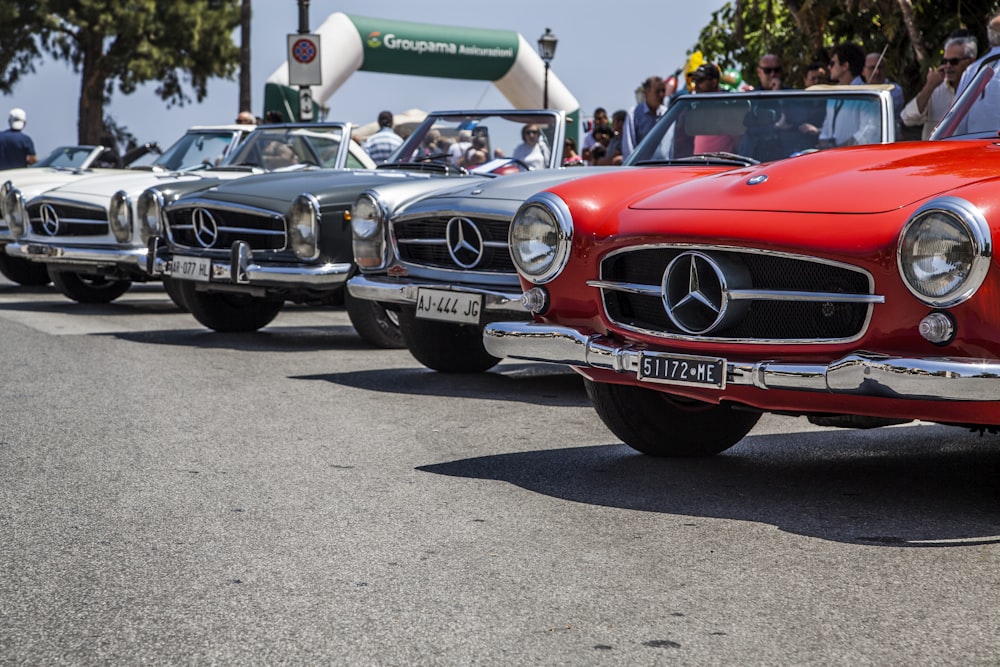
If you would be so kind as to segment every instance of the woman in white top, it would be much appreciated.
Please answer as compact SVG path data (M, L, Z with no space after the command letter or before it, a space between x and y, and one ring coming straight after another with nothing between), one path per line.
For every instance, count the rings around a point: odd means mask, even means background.
M523 142L514 149L512 157L523 162L531 169L545 169L548 165L550 152L544 141L541 140L541 132L537 125L532 124L523 127L521 133Z

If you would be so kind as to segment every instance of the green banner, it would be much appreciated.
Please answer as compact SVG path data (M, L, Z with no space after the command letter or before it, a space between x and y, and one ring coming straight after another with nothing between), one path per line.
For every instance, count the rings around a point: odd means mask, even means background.
M354 16L348 16L358 31L364 46L364 61L360 70L436 77L495 81L507 73L515 61L519 42L517 33L510 31L452 27Z

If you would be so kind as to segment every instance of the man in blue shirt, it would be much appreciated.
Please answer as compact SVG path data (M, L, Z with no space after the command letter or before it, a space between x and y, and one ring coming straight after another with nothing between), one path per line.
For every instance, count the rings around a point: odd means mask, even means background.
M10 111L8 119L9 129L4 131L0 132L0 169L21 168L29 166L38 161L33 142L29 136L23 133L23 129L26 123L26 114L24 110L19 108L15 108Z
M394 119L392 113L388 111L381 111L378 116L378 124L380 129L363 142L362 147L377 164L383 164L392 153L403 143L403 139L393 130Z
M622 132L621 150L622 158L626 158L653 127L661 116L666 112L667 108L663 103L666 95L666 83L660 76L652 76L643 81L642 88L645 99L629 110L626 119Z

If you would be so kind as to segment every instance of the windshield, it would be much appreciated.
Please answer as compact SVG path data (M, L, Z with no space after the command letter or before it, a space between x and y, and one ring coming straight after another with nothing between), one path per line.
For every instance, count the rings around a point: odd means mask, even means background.
M63 146L56 149L43 159L35 163L32 167L50 167L69 168L73 169L86 167L101 150L101 147L95 146Z
M741 157L753 162L765 162L828 147L888 142L894 140L894 125L886 120L891 117L891 97L883 90L843 86L838 88L826 87L816 90L777 92L765 91L729 94L688 94L675 98L667 112L625 161L627 165L692 159L698 156L726 156Z
M1000 56L993 56L979 65L971 75L970 82L965 86L952 106L931 135L930 140L989 138L996 138L1000 129ZM973 72L974 62L966 72Z
M564 126L562 113L549 111L498 111L494 112L444 112L431 114L406 140L389 159L386 165L390 168L424 162L434 162L471 170L495 160L516 160L529 169L553 168L561 165Z
M300 165L309 165L321 167L338 167L338 156L344 143L345 129L342 125L319 125L313 124L307 127L289 126L265 126L255 130L223 164L223 166L255 166L270 170L285 168Z
M231 129L230 130L206 131L189 132L167 149L153 162L153 166L170 171L174 171L194 169L217 165L221 163L234 139L234 133Z

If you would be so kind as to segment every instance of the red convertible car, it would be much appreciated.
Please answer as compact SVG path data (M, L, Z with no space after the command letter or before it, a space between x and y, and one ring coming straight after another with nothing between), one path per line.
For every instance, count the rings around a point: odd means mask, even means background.
M508 241L534 321L491 323L484 332L485 347L494 356L568 364L584 376L592 404L611 431L633 448L653 456L699 456L717 454L743 439L764 412L806 416L821 425L866 427L920 420L1000 432L1000 268L996 265L992 236L1000 220L1000 79L989 62L941 122L932 141L838 148L709 175L664 187L657 168L593 176L555 186L526 199L512 220Z

